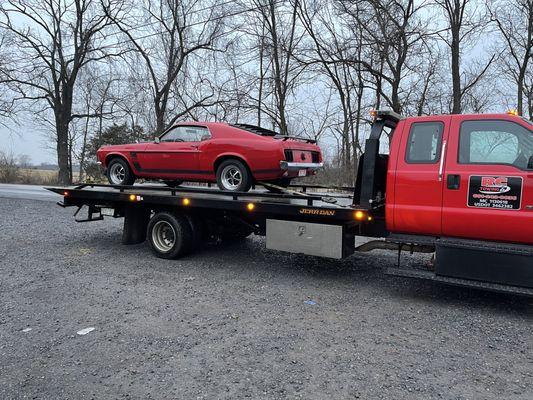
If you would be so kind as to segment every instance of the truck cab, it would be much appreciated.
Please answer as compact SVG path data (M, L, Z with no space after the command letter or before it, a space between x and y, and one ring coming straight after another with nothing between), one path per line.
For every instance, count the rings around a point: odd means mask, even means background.
M533 123L511 114L484 114L480 115L449 115L407 118L399 121L392 136L386 183L387 190L386 211L387 227L389 231L424 235L453 237L516 243L533 244Z
M533 123L514 114L445 115L402 118L395 113L377 110L358 170L353 205L369 211L377 223L366 226L362 233L368 236L385 236L386 242L396 244L399 250L421 246L429 246L435 250L434 267L424 273L432 279L441 280L454 284L474 281L533 288ZM388 156L378 153L387 127L390 147ZM419 272L398 269L392 274L404 276L419 277Z

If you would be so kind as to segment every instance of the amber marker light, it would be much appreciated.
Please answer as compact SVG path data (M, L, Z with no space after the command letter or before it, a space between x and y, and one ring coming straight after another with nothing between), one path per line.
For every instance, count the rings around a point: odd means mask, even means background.
M185 207L186 206L190 205L190 199L186 198L183 198L182 203Z
M512 110L508 110L507 113L508 115L515 116L519 116L518 111L514 109L510 109Z
M364 212L359 210L360 211L355 211L354 215L356 220L362 221L361 220L365 219L365 214Z
M367 220L370 221L374 220L373 219L373 217L372 216L368 216Z
M68 196L69 194L69 192L68 191L64 191L63 194L64 196Z
M248 211L253 211L255 208L255 204L253 203L248 203L246 207Z
M135 201L136 199L136 195L132 194L129 195L129 200L131 201Z

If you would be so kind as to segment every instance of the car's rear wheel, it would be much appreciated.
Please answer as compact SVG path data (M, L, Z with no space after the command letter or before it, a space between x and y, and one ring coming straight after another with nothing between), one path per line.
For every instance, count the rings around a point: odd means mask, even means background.
M132 185L135 181L135 176L130 168L128 164L124 159L120 158L115 158L111 160L107 169L107 177L110 184L115 185Z
M248 191L252 184L252 177L246 165L240 161L235 159L229 159L222 162L218 167L216 172L218 185L221 190L230 191Z

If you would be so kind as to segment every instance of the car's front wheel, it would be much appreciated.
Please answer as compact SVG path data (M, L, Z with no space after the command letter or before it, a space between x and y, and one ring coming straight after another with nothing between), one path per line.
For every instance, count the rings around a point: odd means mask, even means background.
M248 191L252 184L252 177L246 165L240 161L235 159L227 159L218 166L216 173L218 186L221 190L230 191Z
M126 161L120 158L114 158L109 164L107 170L107 177L110 184L115 185L133 185L135 180L135 176Z

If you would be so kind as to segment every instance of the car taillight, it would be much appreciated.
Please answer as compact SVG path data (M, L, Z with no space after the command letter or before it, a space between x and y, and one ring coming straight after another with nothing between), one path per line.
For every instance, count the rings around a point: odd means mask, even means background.
M286 149L284 150L285 156L285 160L289 162L293 162L294 161L293 157L293 153L292 150Z

